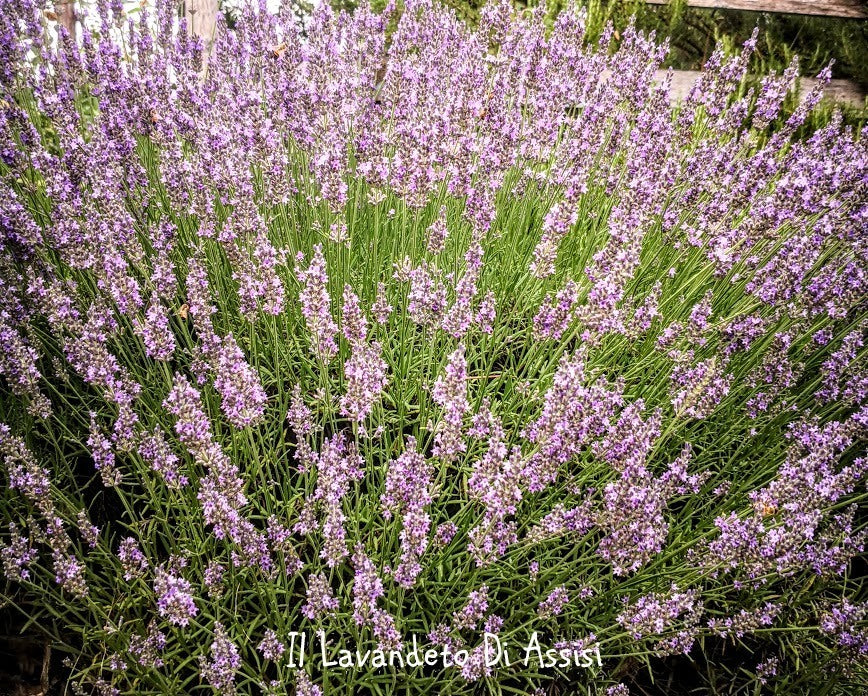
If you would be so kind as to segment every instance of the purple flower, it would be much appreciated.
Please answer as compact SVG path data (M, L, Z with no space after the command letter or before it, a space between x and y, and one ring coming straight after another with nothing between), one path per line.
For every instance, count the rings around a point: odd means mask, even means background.
M377 287L377 293L375 302L371 307L371 313L379 325L385 326L394 308L389 304L385 284L380 282Z
M115 687L109 682L100 677L98 677L93 683L93 693L99 696L120 696L120 690Z
M555 263L560 243L578 219L578 210L573 201L559 201L553 205L546 215L543 225L543 234L533 253L533 260L530 266L531 275L541 279L551 276L555 271Z
M76 518L79 531L85 541L91 549L95 548L98 542L100 531L98 527L90 523L86 510L80 510Z
M122 672L126 671L127 667L127 663L116 654L112 654L109 659L109 669L114 672Z
M96 413L91 412L90 417L91 421L90 430L90 435L87 441L96 468L100 473L104 487L111 487L119 485L122 479L120 471L116 467L115 456L111 441L106 437L96 420Z
M487 658L485 644L478 646L470 651L467 658L461 668L462 678L468 682L473 682L486 677L490 677L493 672L492 666L487 663Z
M142 434L139 442L138 453L152 470L160 474L170 488L180 488L187 485L189 481L187 477L181 473L178 464L180 459L172 450L170 445L166 439L164 431L157 426L152 432Z
M494 322L496 318L496 305L495 296L492 291L487 291L483 299L478 306L475 320L482 332L491 335L493 331Z
M85 566L77 558L56 547L52 553L52 557L56 583L75 597L82 598L88 595L89 591L85 577Z
M175 373L172 389L163 403L164 408L178 419L175 425L175 430L182 444L195 454L206 450L211 444L210 422L201 405L200 392L190 385L189 381L183 374Z
M438 548L442 548L448 545L456 535L458 531L457 525L453 522L445 522L437 527L432 542L432 544Z
M200 465L208 472L200 482L200 489L197 497L201 505L206 524L213 526L215 535L221 539L227 539L236 545L236 560L241 564L258 566L264 573L271 573L273 562L265 535L255 529L251 522L243 517L241 509L247 501L243 491L243 484L238 467L230 461L218 444L213 441L209 420L203 410L199 393L183 375L175 374L173 387L164 403L164 407L178 419L174 427L181 441L185 444Z
M672 404L678 416L686 416L699 419L707 417L728 393L731 385L732 376L723 374L723 365L716 357L691 365L687 362L680 362L676 364L671 377Z
M206 567L203 578L203 582L209 597L213 599L218 599L222 594L224 588L222 583L224 571L223 566L217 561L211 560Z
M188 258L188 272L186 280L187 300L187 306L201 344L205 354L212 354L218 339L214 330L211 317L216 311L216 307L211 303L211 292L204 257L199 253Z
M623 471L618 479L606 485L603 491L603 505L596 521L607 532L598 548L598 555L612 563L615 576L625 575L638 569L647 563L662 549L670 527L663 514L670 498L679 493L696 492L706 476L687 474L686 467L692 453L688 447L660 478L655 478L642 464L630 466Z
M327 286L328 278L326 271L326 264L321 245L316 245L311 262L306 270L301 268L301 263L305 258L299 253L296 274L301 285L300 300L302 307L302 314L307 324L312 350L315 356L324 362L329 362L338 350L335 338L337 327L330 313L330 299Z
M400 534L402 553L400 563L394 571L394 577L401 586L408 588L412 586L422 569L418 561L427 548L431 520L425 509L433 500L433 482L434 466L415 450L417 445L415 438L408 436L405 452L395 460L389 463L386 480L386 490L381 497L384 518L388 520L395 514L402 515L402 528Z
M629 651L685 652L700 633L737 636L777 625L778 606L765 603L774 584L791 590L793 616L811 618L798 604L814 602L818 633L846 663L865 658L865 608L850 597L852 563L868 545L861 504L868 465L865 351L867 135L834 114L826 125L807 121L832 73L825 69L801 105L785 114L799 65L743 90L757 35L735 56L716 50L690 93L673 112L671 85L659 76L669 45L633 26L589 40L586 17L573 6L552 19L493 2L470 24L424 0L380 13L364 2L353 12L336 12L325 2L298 27L292 13L245 9L207 38L168 1L125 19L121 0L100 0L77 37L46 35L43 2L0 0L0 366L4 412L48 419L33 426L34 452L0 425L0 447L11 526L0 547L4 573L34 591L47 572L55 593L99 603L107 596L95 564L115 530L98 531L80 508L95 509L57 456L85 445L111 497L130 503L116 565L131 587L155 596L157 624L113 615L89 682L109 694L161 664L167 639L156 626L190 625L246 589L280 583L312 561L300 610L310 621L325 621L352 600L355 627L388 649L402 643L398 627L430 620L437 643L466 650L465 681L492 675L481 651L464 642L482 627L511 634L569 612L568 601L599 595L587 618L621 587L630 591L610 640L644 641ZM219 623L200 680L229 695L276 676L263 690L322 693L303 672L242 676L240 651ZM426 611L440 603L424 582L444 571L486 583L449 619ZM563 549L567 564L589 558L587 578L538 594ZM698 589L659 591L651 569L689 579L717 602L707 620ZM208 550L201 585L188 573L183 539ZM537 600L503 607L508 627L487 606L515 591ZM505 589L494 563L527 572L527 580ZM259 650L277 660L284 648L269 630ZM758 591L755 604L734 604L736 592ZM772 662L756 670L760 682L784 667ZM344 287L339 324L330 292ZM154 397L164 377L173 380L164 402ZM288 278L299 301L284 311ZM286 423L271 422L272 406L287 409Z
M37 417L46 418L51 412L50 400L39 390L39 381L42 376L37 365L39 354L26 338L26 334L19 331L0 315L0 344L5 348L0 354L0 375L6 376L6 382L13 393L26 399L28 403L28 412Z
M323 692L321 688L317 686L313 683L305 672L298 670L296 673L295 688L298 696L323 696Z
M355 548L352 561L355 571L352 593L353 597L353 617L358 626L370 626L382 651L401 650L402 642L393 617L382 609L377 606L378 600L384 596L385 592L382 581L372 563L360 545Z
M527 539L535 543L570 534L583 535L592 529L595 523L595 516L592 511L591 499L588 499L578 506L568 509L561 503L556 504L552 510L536 525L528 532Z
M738 639L759 628L770 626L781 611L781 607L771 602L766 603L753 609L741 609L736 614L720 619L713 618L708 620L707 625L714 633L724 638L731 635Z
M868 533L856 531L854 521L855 509L851 507L835 512L828 509L837 501L852 491L868 470L868 458L858 458L843 467L837 461L852 443L860 427L856 415L845 422L831 421L822 426L809 422L791 425L790 437L793 441L775 478L766 486L751 493L752 513L743 517L734 512L716 518L717 536L704 547L697 548L697 563L716 575L732 572L743 573L752 580L771 573L792 574L796 569L810 568L820 575L843 573L850 558L862 552L868 539Z
M379 343L367 341L367 323L356 296L348 284L344 290L344 301L343 316L344 334L351 346L352 354L343 367L348 391L340 400L342 414L361 424L371 412L388 382L386 375L388 366L381 356L381 347Z
M148 668L158 668L163 666L163 661L160 656L166 645L166 636L158 629L156 621L152 620L148 626L147 632L144 636L137 634L133 635L130 639L129 652L141 666Z
M560 339L569 328L574 317L573 309L578 301L579 296L578 285L570 279L564 287L553 297L550 292L544 303L540 306L534 319L534 334L539 339Z
M256 372L248 363L231 333L222 339L216 353L214 368L215 374L214 387L222 395L221 408L227 419L235 428L244 428L261 420L264 413L267 397Z
M817 398L824 403L828 403L839 400L845 403L860 404L868 398L868 370L856 361L857 352L863 345L863 329L856 329L845 336L840 346L823 364L821 369L823 376L822 386L816 392Z
M351 483L362 478L364 461L354 444L348 444L344 433L338 433L323 443L322 450L317 459L318 465L317 485L313 495L308 501L303 511L304 515L301 526L295 525L296 531L312 530L311 524L314 519L311 506L318 505L324 510L323 533L325 543L320 554L329 567L334 567L347 555L346 534L344 527L345 517L341 508L343 499L349 491Z
M13 523L9 523L9 537L8 545L0 542L0 559L2 563L4 575L10 580L21 582L30 579L29 565L37 558L37 552L32 546L32 540L19 534L17 526Z
M46 517L53 514L54 506L51 497L51 484L48 470L38 465L34 456L20 437L11 435L9 428L6 424L0 424L0 454L2 454L9 481L10 489L17 490Z
M447 307L448 299L448 293L446 285L442 281L440 272L433 266L423 261L421 265L409 272L410 287L407 298L407 312L412 321L427 328L432 329L439 327Z
M340 604L335 597L327 579L323 573L310 574L308 579L307 600L301 611L303 615L312 621L328 616L334 615Z
M779 666L779 658L772 656L760 662L756 665L755 670L759 683L763 685L768 684L769 680L773 678L777 675L777 670Z
M301 391L300 385L296 384L293 389L290 404L286 418L297 437L295 456L298 462L300 471L306 471L316 463L317 456L306 439L315 429L312 411L305 403Z
M449 357L444 373L436 379L431 393L434 401L442 410L442 418L437 427L434 440L434 454L448 461L454 460L458 455L466 450L466 444L463 437L463 417L471 409L467 397L467 365L464 346L460 345Z
M149 564L136 539L132 537L126 537L121 542L117 554L121 564L124 579L128 582L138 577L142 576L149 566Z
M275 631L271 629L267 629L262 640L256 648L262 655L265 660L278 661L286 650L286 646L280 641Z
M454 613L452 626L454 630L474 629L483 618L489 606L488 593L488 587L484 585L477 590L473 591L468 594L467 601L463 608Z
M559 466L579 455L584 447L607 430L612 417L623 404L623 398L617 385L610 385L605 379L585 380L585 354L581 351L571 356L564 354L555 373L553 383L545 395L541 415L525 428L523 434L535 447L526 461L522 475L530 492L539 492L557 478Z
M633 602L624 597L624 609L616 618L618 624L625 628L634 640L652 636L664 637L668 638L657 644L658 650L667 654L685 653L689 651L695 637L698 633L699 621L705 608L696 589L680 592L674 584L668 593L654 593L640 597Z
M468 550L476 562L477 566L482 567L489 565L506 554L508 547L517 542L516 523L511 520L507 521L501 520L485 515L482 522L468 532L469 539Z
M438 214L434 221L429 227L427 231L427 248L428 252L434 255L440 254L445 248L445 244L449 234L446 221L446 210L445 206L441 206Z
M492 614L486 618L483 631L493 634L498 634L504 626L504 619L498 615Z
M238 648L229 638L222 624L218 622L214 626L214 639L210 648L210 658L204 655L200 655L200 672L204 680L223 696L234 696L237 692L235 681L236 673L242 664Z
M483 265L483 247L476 241L472 241L465 255L465 273L455 282L454 291L454 302L443 317L441 325L444 330L454 338L461 339L467 332L476 319L472 304L479 291L478 284ZM483 321L493 310L493 305L483 312Z
M160 615L168 619L170 623L180 626L188 626L189 620L199 613L193 597L191 584L186 580L162 568L157 568L154 580L154 591L157 596L157 608Z
M170 328L168 315L158 295L154 293L151 298L150 303L145 313L144 321L136 321L136 329L144 343L146 355L156 360L166 361L171 359L175 349L175 342L173 334Z
M560 586L552 591L538 606L537 613L541 618L547 618L560 615L569 601L569 596L564 586Z
M863 656L868 654L868 630L863 623L868 614L868 602L852 603L844 597L839 603L830 605L819 617L819 630L826 635L831 637L840 645L853 650L858 654Z

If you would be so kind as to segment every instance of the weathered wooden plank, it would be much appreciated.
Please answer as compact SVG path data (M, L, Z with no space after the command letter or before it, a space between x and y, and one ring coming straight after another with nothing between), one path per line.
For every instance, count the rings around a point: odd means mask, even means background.
M188 29L191 34L202 39L204 47L200 74L203 78L207 72L208 61L212 53L217 26L217 18L219 7L219 0L185 0L184 6Z
M56 22L60 25L65 27L71 38L74 41L76 37L76 27L77 17L75 9L75 0L55 0L53 5L54 9L45 9L44 14L45 18L50 21Z
M835 101L852 105L858 107L864 107L866 94L864 90L856 83L849 80L839 79L833 79L826 88L824 94L829 98ZM803 92L812 88L815 80L808 78L803 78L802 87Z
M687 5L691 7L756 11L856 18L868 18L868 13L864 3L859 0L687 0ZM669 0L647 0L648 4L662 5L669 4Z
M824 95L835 102L846 104L859 108L865 106L866 93L858 84L849 80L839 79L833 79L825 88ZM699 71L682 70L673 72L671 91L672 98L676 100L684 99L688 94L700 75ZM800 81L799 98L803 100L816 84L816 79L803 77ZM662 82L666 77L668 71L660 70L656 74L657 81Z
M185 15L190 33L201 38L207 44L214 40L216 28L218 8L218 0L186 0L185 5Z

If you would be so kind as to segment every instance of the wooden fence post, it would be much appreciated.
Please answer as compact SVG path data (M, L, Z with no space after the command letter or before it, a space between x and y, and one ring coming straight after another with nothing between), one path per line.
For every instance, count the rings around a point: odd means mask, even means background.
M207 63L211 53L216 32L217 17L219 0L185 0L185 15L189 33L202 39L204 46L201 69L203 76L207 69Z
M76 37L76 16L74 0L57 0L54 5L58 23L65 27L71 39L74 41Z

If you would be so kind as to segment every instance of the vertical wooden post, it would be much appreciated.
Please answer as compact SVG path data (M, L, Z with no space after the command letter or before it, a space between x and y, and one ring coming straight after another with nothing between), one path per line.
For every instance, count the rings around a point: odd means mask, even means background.
M219 0L185 0L185 13L188 29L191 35L201 38L204 45L201 69L203 76L207 68L208 59L212 50L212 45L215 38Z
M55 13L57 16L57 22L65 27L71 39L74 41L76 37L76 15L75 11L74 0L56 0L55 5Z
M194 35L201 37L204 41L209 42L213 40L216 24L218 8L218 0L186 0L185 5L185 12L190 32Z

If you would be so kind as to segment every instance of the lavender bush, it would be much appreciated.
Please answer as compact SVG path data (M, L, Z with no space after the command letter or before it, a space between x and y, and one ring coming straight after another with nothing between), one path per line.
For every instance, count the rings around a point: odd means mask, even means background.
M753 40L735 57L716 52L689 98L676 109L654 75L668 48L633 30L585 43L583 11L571 6L547 30L544 9L513 17L509 4L488 5L474 30L428 0L337 15L324 3L302 29L293 17L248 6L232 28L221 25L208 59L167 0L128 18L118 2L99 1L78 43L49 32L39 0L0 0L0 233L0 327L3 597L66 652L69 680L85 694L564 693L624 694L645 669L689 658L703 666L712 689L855 693L868 675L868 601L864 587L866 524L868 148L838 117L807 137L797 134L822 95L819 87L793 112L782 112L798 68L766 77L756 91L742 88ZM322 629L331 649L407 651L414 639L455 659L414 666L327 668L315 654L299 665L297 631L312 641ZM512 664L487 662L485 633L513 646ZM532 640L558 653L557 665L524 657ZM570 660L583 651L601 658L581 667Z

